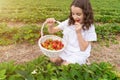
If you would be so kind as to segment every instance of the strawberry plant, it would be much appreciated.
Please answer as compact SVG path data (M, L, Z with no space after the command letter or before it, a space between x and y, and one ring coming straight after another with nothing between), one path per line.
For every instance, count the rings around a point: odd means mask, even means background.
M115 36L120 33L120 28L119 24L113 23L109 24L105 24L97 25L96 23L96 31L98 38L98 42L100 42L106 45L107 46L109 46L111 42L114 43L115 42L116 44L117 40L116 42L116 37Z
M4 80L6 77L5 72L6 74L6 70L5 69L1 69L3 70L0 70L0 80Z
M36 43L35 42L39 37L40 36L39 31L40 30L39 27L38 27L34 25L26 25L24 26L18 30L18 33L13 36L13 38L15 41L16 42L24 42L24 41L28 42L32 44Z
M93 63L89 65L83 64L85 65L74 64L70 64L67 66L61 65L63 66L57 66L49 61L48 57L42 56L40 56L40 57L30 62L22 64L15 64L10 62L4 63L0 63L0 79L3 80L119 80L120 78L119 73L120 75L120 72L116 71L113 66L109 63L104 62L98 63Z
M0 25L0 38L1 36L0 41L0 45L6 45L13 44L14 43L14 39L13 38L14 34L18 33L17 32L17 28L11 28L6 25L8 24L2 23Z

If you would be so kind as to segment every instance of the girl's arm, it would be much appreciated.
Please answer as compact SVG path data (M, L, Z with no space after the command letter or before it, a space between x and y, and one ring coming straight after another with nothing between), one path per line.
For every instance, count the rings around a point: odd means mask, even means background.
M49 33L55 33L61 30L62 29L60 29L56 26L55 25L56 20L53 18L49 18L46 20L47 26L48 24L48 29Z
M85 51L87 48L90 42L84 40L83 36L82 36L81 32L76 32L77 35L80 48L81 51Z
M75 22L75 27L78 40L78 41L80 48L81 51L85 51L90 43L91 42L85 41L85 40L82 35L81 32L82 26L83 25L77 22Z

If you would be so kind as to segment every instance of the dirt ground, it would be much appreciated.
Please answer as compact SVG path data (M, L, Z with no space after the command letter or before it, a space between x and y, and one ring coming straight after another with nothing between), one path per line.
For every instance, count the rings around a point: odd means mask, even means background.
M40 50L40 49L37 43L35 45L31 45L26 43L22 44L20 44L5 46L0 46L0 62L3 62L13 60L17 63L22 63L30 61L40 56L43 53ZM101 46L97 43L93 43L92 46L91 56L89 57L90 63L95 62L100 62L104 61L105 62L109 62L116 66L119 71L120 69L120 44L116 44L112 45L109 47ZM119 40L120 42L120 39Z
M17 63L19 64L22 63L30 61L40 56L43 53L40 50L40 49L37 43L34 45L32 45L25 43L21 44L15 44L7 46L0 46L0 62L4 62L8 61L13 60ZM119 41L119 44L111 44L110 47L102 46L98 43L92 43L92 47L91 56L89 57L90 63L95 62L109 62L116 66L117 68L120 72L120 36L119 34L117 38L118 40L116 41ZM8 24L13 26L13 24L10 23ZM24 24L20 24L18 25L22 25Z

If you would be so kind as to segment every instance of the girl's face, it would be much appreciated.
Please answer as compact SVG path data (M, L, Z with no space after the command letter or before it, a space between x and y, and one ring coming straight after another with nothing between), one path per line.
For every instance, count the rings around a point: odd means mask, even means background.
M71 8L72 16L75 21L76 22L83 23L83 13L82 9L78 7L72 6Z

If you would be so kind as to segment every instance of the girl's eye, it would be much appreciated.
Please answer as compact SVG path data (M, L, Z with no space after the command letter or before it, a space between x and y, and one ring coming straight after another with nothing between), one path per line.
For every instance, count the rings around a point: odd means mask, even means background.
M77 14L73 13L71 14L74 15L81 16L81 13L75 13Z
M72 15L75 15L73 12Z
M82 13L77 13L78 16L82 15L80 14Z

